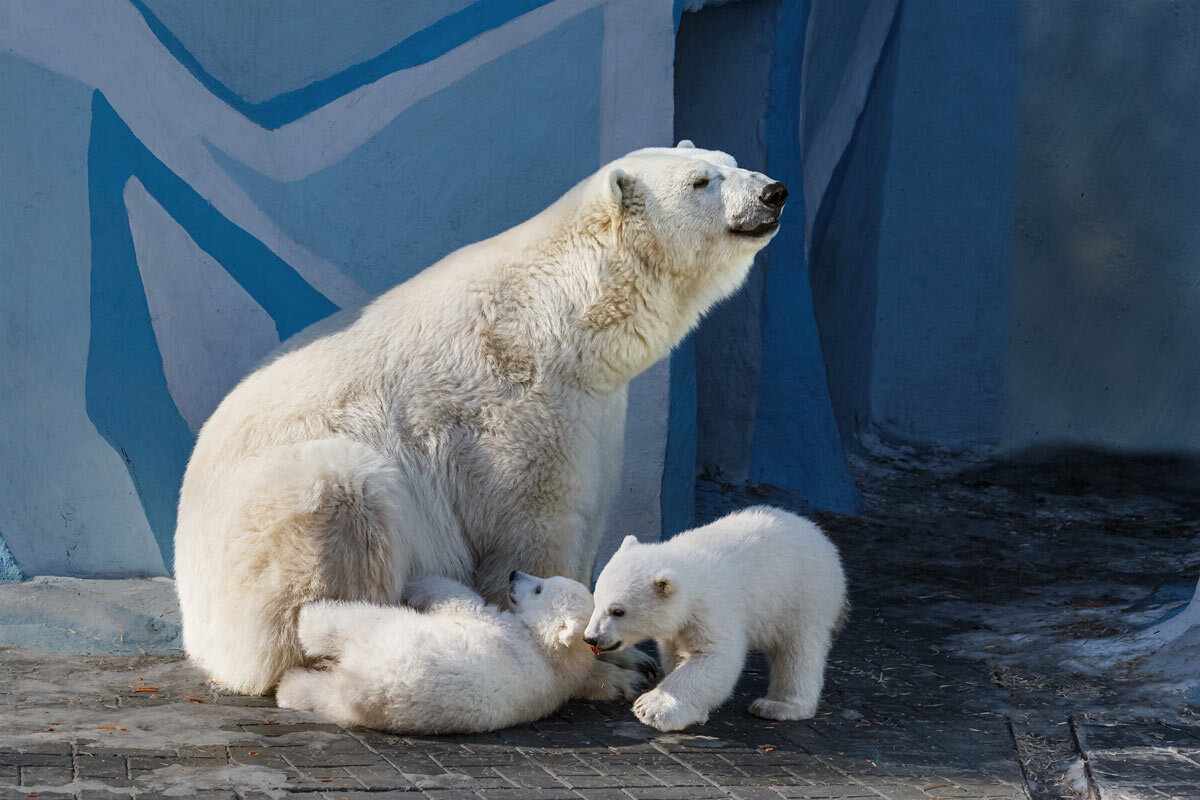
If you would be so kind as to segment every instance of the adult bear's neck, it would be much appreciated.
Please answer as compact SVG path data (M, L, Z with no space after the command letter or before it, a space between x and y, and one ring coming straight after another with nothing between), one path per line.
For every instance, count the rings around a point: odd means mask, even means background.
M639 241L637 236L625 235L613 246L600 249L593 268L593 276L578 324L582 342L581 363L591 365L592 378L601 387L618 389L669 353L695 325L704 309L698 301L693 269L684 269L672 263L654 242Z

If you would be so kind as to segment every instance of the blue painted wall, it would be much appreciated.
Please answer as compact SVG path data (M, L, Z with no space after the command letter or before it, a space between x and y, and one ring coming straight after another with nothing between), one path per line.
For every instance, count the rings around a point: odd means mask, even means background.
M813 506L852 512L858 500L845 452L884 441L990 453L1058 443L1195 453L1200 445L1196 193L1200 8L1122 0L1083 2L908 0L415 0L408 4L265 0L250 7L232 0L99 0L75 6L29 3L0 26L0 105L18 112L0 118L0 313L7 346L0 349L0 402L10 415L0 435L0 581L28 575L167 575L177 487L195 434L222 395L263 355L307 323L401 281L449 251L528 217L601 163L637 147L685 137L729 151L792 189L785 225L738 295L712 313L667 365L655 366L632 389L625 480L615 505L609 546L627 531L652 538L691 524L695 475L785 487Z
M835 173L813 228L814 288L839 425L851 446L863 437L954 449L990 448L998 443L1011 320L1012 220L1017 133L1015 120L1020 82L1020 12L1012 2L964 3L918 0L901 4L852 141Z
M678 359L690 358L695 363L697 399L672 399L672 430L694 429L698 473L733 483L764 483L799 491L799 497L820 508L852 512L859 501L844 455L825 378L825 368L810 295L804 225L803 169L798 150L805 36L809 4L760 0L713 6L682 15L676 53L676 137L691 138L736 154L741 166L766 172L793 189L784 227L758 260L745 287L727 302L712 311Z
M226 391L267 352L310 323L399 283L459 246L492 235L538 212L601 163L637 147L668 142L672 118L670 72L675 7L671 0L632 4L618 0L417 0L403 5L373 0L347 6L312 0L255 3L98 0L67 12L57 4L33 4L10 14L0 32L0 102L21 112L0 118L0 313L9 347L0 349L0 403L12 411L11 424L0 426L0 455L9 466L0 485L0 582L43 573L88 576L169 574L177 492L195 434ZM660 531L661 494L643 490L645 464L658 476L665 456L665 384L662 392L642 391L632 404L641 446L621 492L624 524L641 534Z
M1113 449L1194 454L1200 451L1200 147L1200 7L1193 3L1087 2L1040 3L1021 2L1023 86L1016 114L1020 144L1015 166L1017 189L1013 223L1012 336L1007 351L1001 442L1005 449L1064 444L1099 445Z
M1199 153L1195 140L1200 63L1193 44L1200 27L1200 7L1121 1L1063 3L908 0L901 4L853 136L829 183L809 240L817 315L839 429L848 448L883 441L988 454L1064 445L1146 452L1200 452L1200 350L1200 276L1196 219ZM838 24L828 24L828 41L839 41Z

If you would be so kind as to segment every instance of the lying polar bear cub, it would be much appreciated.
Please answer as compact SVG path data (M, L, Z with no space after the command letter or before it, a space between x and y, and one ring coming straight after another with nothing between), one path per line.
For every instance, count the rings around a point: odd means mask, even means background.
M293 668L285 673L275 693L279 707L313 711L345 725L358 725L409 734L484 732L543 718L572 697L600 700L631 700L651 685L648 677L596 658L580 636L594 605L586 587L562 576L544 580L514 571L510 577L509 599L513 612L486 605L481 596L462 584L443 578L428 578L408 585L403 599L410 607L389 607L360 602L319 601L302 607L297 632L307 655L332 660L326 669Z
M750 704L750 713L778 720L808 719L815 714L823 682L825 662L834 635L847 613L846 583L837 549L813 522L776 509L755 506L660 543L643 545L630 535L602 571L595 586L595 608L583 639L598 652L615 650L655 638L667 676L659 686L636 699L633 710L640 721L666 732L705 722L710 712L733 693L748 648L764 650L770 667L768 694Z

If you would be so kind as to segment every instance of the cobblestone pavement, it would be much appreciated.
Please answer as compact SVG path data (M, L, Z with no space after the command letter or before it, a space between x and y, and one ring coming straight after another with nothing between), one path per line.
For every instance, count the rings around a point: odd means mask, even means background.
M955 464L895 453L855 463L865 497L860 517L817 516L844 550L855 609L832 654L821 712L806 723L776 724L751 718L744 707L766 687L765 665L752 656L735 698L701 727L666 736L639 724L626 705L572 703L547 720L486 735L412 738L338 727L306 714L277 709L271 699L220 695L180 656L65 655L18 647L0 647L0 798L140 796L375 798L388 795L465 800L580 798L635 800L686 798L883 798L893 800L1031 797L1200 798L1200 717L1177 686L1158 685L1127 665L1103 671L1062 668L1062 647L1121 632L1133 614L1168 610L1197 572L1196 511L1149 466L1093 464L1088 481L1057 463L1018 467ZM756 501L792 506L787 495L761 487L745 492L702 481L698 495L704 519Z

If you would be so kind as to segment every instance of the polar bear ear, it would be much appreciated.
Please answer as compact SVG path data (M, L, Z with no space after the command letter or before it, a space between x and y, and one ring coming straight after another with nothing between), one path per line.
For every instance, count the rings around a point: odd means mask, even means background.
M619 549L623 549L640 543L636 536L632 535L627 535L624 539Z
M558 634L558 641L562 646L567 647L571 645L578 640L581 640L587 622L576 618L571 618L563 622Z
M605 186L607 190L607 196L610 201L617 209L621 209L627 185L630 180L629 174L619 167L611 167L605 176Z
M676 146L677 149L695 149L695 146L692 140L686 139L681 139Z
M657 594L664 598L672 595L676 591L675 578L675 573L671 570L661 570L654 578L652 582L654 588Z

